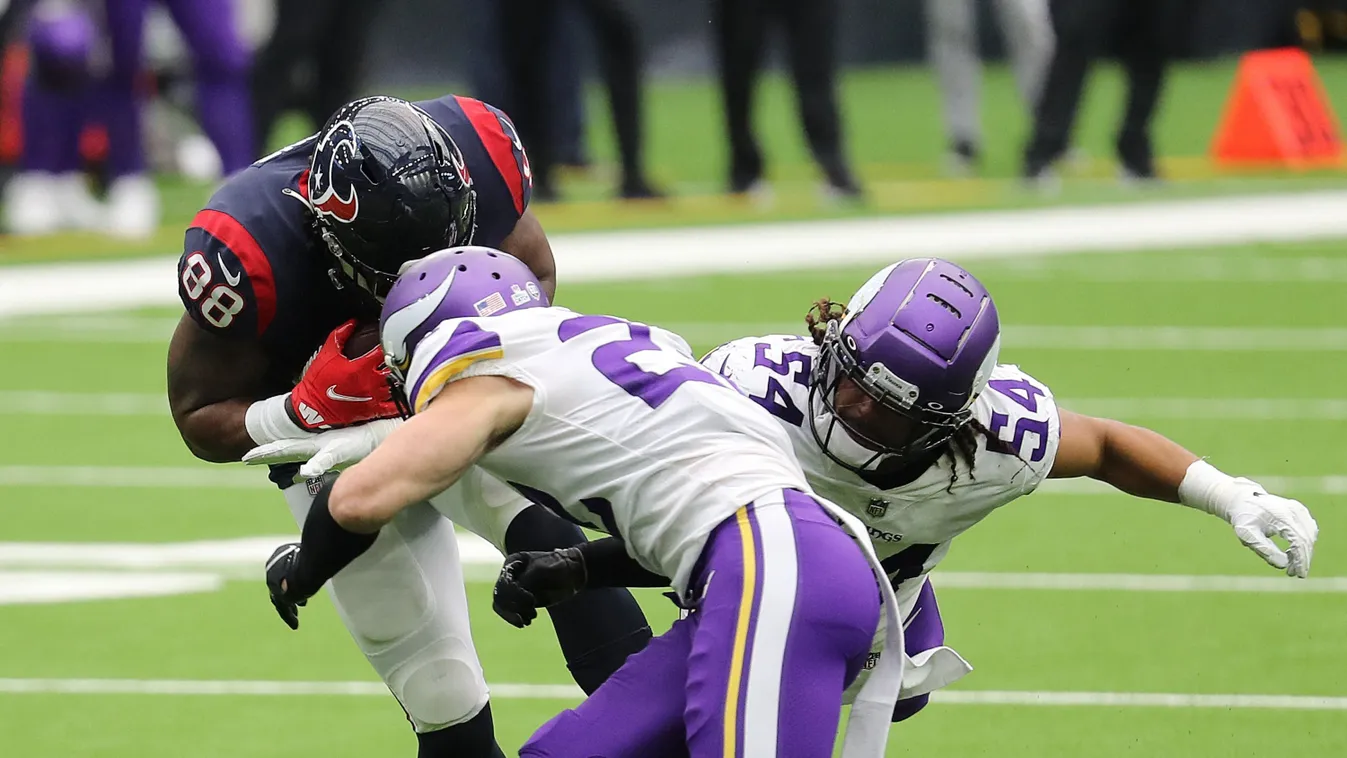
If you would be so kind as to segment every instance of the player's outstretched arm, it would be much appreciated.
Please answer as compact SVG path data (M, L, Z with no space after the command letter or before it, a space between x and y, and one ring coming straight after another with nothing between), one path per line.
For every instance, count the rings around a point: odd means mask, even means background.
M213 462L236 462L256 444L247 430L245 420L248 409L260 392L266 366L266 358L260 344L253 340L233 339L210 333L185 313L175 330L169 346L167 372L167 389L171 413L184 442L196 457Z
M374 533L409 505L424 501L448 488L478 459L520 427L532 409L533 389L519 382L502 376L478 376L455 381L443 389L423 410L396 430L366 459L352 467L335 483L329 505L335 522L351 532Z
M556 283L556 272L554 256L546 235L539 221L530 209L526 209L511 232L502 242L500 248L525 263L539 280L540 285L548 297L549 302L554 302Z
M1247 479L1228 476L1169 439L1153 431L1112 420L1084 416L1061 409L1061 439L1049 477L1057 478L1091 477L1135 496L1183 504L1220 517L1232 525L1241 542L1264 558L1271 565L1301 579L1307 577L1318 532L1317 524L1304 504L1267 493L1262 486ZM1270 539L1274 535L1287 541L1288 547L1284 552Z

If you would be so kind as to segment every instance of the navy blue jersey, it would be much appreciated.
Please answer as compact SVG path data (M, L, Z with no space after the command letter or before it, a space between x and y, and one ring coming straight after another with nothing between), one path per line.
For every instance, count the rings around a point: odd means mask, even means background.
M219 335L260 340L270 360L266 391L277 394L291 389L306 361L336 326L367 311L351 287L339 290L328 277L332 259L320 248L307 198L308 170L316 135L279 151L234 175L216 192L187 228L178 281L180 299L197 325ZM477 194L477 213L473 244L498 247L514 228L530 201L531 179L527 158L512 123L502 112L480 101L452 95L416 103L446 130L464 156L466 178Z

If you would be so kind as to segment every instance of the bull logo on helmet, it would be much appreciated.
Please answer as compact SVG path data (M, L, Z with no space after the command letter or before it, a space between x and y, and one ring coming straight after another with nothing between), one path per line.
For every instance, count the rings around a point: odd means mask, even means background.
M355 188L342 172L350 163L359 159L359 152L354 128L351 122L345 120L336 123L324 134L316 145L308 187L310 203L315 213L321 216L329 216L343 223L352 223L358 215L358 198Z

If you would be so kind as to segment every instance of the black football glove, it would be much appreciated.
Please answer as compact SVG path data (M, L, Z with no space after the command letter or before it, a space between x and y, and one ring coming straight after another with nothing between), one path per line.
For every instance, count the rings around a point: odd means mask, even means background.
M559 550L542 552L536 551L513 553L507 557L493 591L493 609L502 619L519 628L527 627L537 616L537 608L553 606L573 597L585 588L587 572L583 555L577 547L571 547Z
M297 630L299 625L298 607L306 605L307 596L296 596L285 589L293 585L293 581L288 581L300 551L300 543L288 543L276 548L266 565L266 581L270 594L271 603L282 620L293 630Z

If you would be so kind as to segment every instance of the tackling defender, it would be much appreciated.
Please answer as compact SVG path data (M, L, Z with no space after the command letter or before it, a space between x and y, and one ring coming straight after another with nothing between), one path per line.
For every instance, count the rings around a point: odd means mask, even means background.
M782 424L813 489L863 521L897 595L906 621L905 650L914 658L943 644L943 626L928 574L948 552L951 541L999 507L1033 491L1046 478L1092 477L1133 495L1182 504L1221 517L1232 525L1239 540L1274 566L1295 577L1307 577L1319 527L1303 504L1273 495L1251 480L1230 477L1156 432L1059 408L1047 387L1015 366L997 364L1001 334L996 310L989 292L967 271L940 259L911 259L890 266L875 274L843 308L825 299L806 317L812 338L794 336L746 337L714 349L701 362L729 379ZM899 701L894 721L912 716L926 704L925 696ZM1268 537L1283 537L1290 546L1283 552Z
M454 484L475 463L567 518L616 536L573 551L511 555L497 587L497 611L522 627L535 608L570 597L580 586L673 586L684 603L698 608L629 662L584 703L545 724L520 752L533 758L771 756L822 758L831 755L844 691L865 664L883 607L892 653L882 657L859 696L848 727L846 756L882 757L889 719L902 683L913 696L942 685L942 655L921 666L905 665L895 600L859 522L812 494L782 429L720 376L694 361L681 337L609 316L582 315L546 305L528 268L509 256L478 247L436 252L406 269L387 297L381 323L384 350L415 415L362 462L324 484L308 515L294 561L268 573L268 585L281 603L300 603L371 544L377 531L408 507ZM494 316L478 317L473 303L499 298L504 305ZM550 578L545 584L528 580L531 572Z
M310 461L307 468L276 464L271 472L297 522L302 524L318 485L317 474L358 451L369 451L399 422L377 346L352 357L357 318L373 321L400 265L434 250L473 240L507 249L531 266L547 298L555 289L552 252L541 227L529 209L530 175L526 156L506 115L475 99L450 96L415 104L389 97L362 98L341 108L319 133L262 160L228 180L190 224L179 266L179 291L186 311L173 336L168 358L168 394L175 423L193 454L213 462L238 461L253 447L264 446L249 462ZM386 528L372 551L330 585L334 604L355 641L401 703L418 736L421 758L497 756L487 690L471 639L454 529L433 507L422 503ZM651 637L643 615L629 593L611 588L577 598L552 614L563 651L577 683L590 692ZM439 510L506 552L583 543L582 533L476 469L434 503Z

